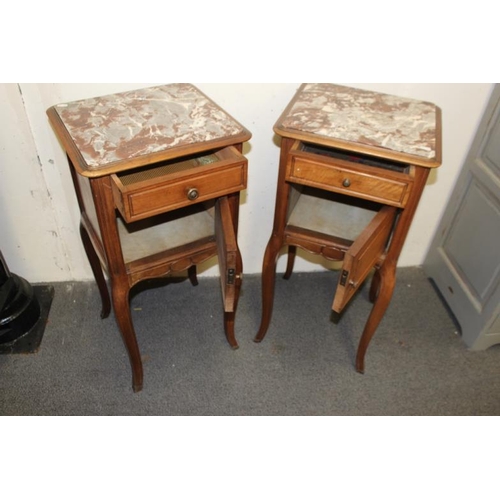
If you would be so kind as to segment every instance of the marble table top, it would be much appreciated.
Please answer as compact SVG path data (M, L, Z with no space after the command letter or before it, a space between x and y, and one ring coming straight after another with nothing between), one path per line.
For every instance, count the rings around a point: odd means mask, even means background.
M315 142L334 147L361 152L403 161L407 160L422 166L435 167L441 164L441 113L439 108L431 103L327 83L303 84L295 97L276 125L275 130L279 135L306 140L308 136Z
M56 105L48 111L51 122L55 112L63 124L62 132L69 137L70 146L75 148L79 155L81 171L99 171L124 162L131 165L150 155L160 159L163 153L168 153L178 149L190 149L206 150L211 145L224 140L231 143L244 142L250 138L250 133L217 105L191 84L179 83L137 90L63 104Z

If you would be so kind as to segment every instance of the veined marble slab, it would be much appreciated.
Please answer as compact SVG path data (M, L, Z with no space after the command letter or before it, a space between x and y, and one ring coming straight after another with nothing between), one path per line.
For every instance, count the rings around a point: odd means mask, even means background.
M321 84L306 84L297 96L294 104L279 124L280 129L288 129L333 139L379 148L429 159L436 159L437 137L437 118L438 108L431 103L358 89L327 83Z
M90 170L97 170L113 163L136 158L142 156L166 151L180 146L184 146L236 136L247 131L191 84L179 83L137 90L57 105L55 109L82 155Z

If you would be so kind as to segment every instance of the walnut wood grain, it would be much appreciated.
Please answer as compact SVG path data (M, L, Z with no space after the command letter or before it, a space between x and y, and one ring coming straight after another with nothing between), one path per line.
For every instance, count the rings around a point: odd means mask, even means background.
M358 347L356 366L357 372L364 373L366 352L391 300L395 285L397 263L431 168L441 165L442 148L441 111L436 105L329 84L303 84L276 123L274 130L282 139L273 231L264 256L262 276L262 319L255 341L263 341L270 325L273 307L277 259L283 246L290 247L285 279L291 277L297 247L328 259L344 261L333 307L334 311L342 311L374 267L375 271L369 295L374 305L366 324ZM303 204L300 193L312 187L321 192L337 193L351 200L367 200L379 205L379 213L366 222L366 229L346 228L350 238L342 237L341 225L329 220L328 215L339 216L349 224L350 216L334 203L329 209L318 193L307 194L321 200L316 204ZM363 216L356 217L358 223L365 221Z
M343 264L340 274L339 283L332 308L336 313L341 313L350 300L358 290L372 269L385 253L388 241L396 216L396 209L385 205L348 250L345 255Z
M120 211L127 222L133 222L154 216L175 209L209 200L235 192L240 191L246 188L246 161L241 161L228 163L226 161L191 171L180 178L171 179L169 175L136 185L124 187L117 175L112 175L115 202ZM190 193L195 193L195 198L190 198Z
M222 265L234 267L238 275L230 286L224 281L224 329L231 348L238 348L234 330L236 309L240 292L242 263L236 240L240 199L239 192L247 186L247 161L242 154L242 143L250 139L251 134L211 100L190 84L173 84L54 106L47 111L53 129L68 157L81 213L81 235L102 299L101 315L106 316L110 310L110 299L103 271L109 275L113 311L129 357L132 370L132 387L136 393L142 389L144 381L143 366L131 316L129 298L132 287L145 280L162 278L173 273L186 272L192 284L197 285L196 265L219 255ZM219 222L214 221L213 208L215 203L223 208L218 213Z
M319 161L317 156L299 157L294 155L291 159L287 176L287 181L303 184L381 203L402 207L406 204L413 181L410 176L397 176L388 174L372 167L363 167L350 163L338 160L334 162Z

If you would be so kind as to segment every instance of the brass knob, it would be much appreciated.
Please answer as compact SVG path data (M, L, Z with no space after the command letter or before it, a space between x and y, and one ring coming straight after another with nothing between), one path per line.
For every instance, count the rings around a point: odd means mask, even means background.
M190 201L194 201L198 199L199 195L199 191L195 188L192 188L188 190L187 196Z
M347 178L343 181L343 185L345 188L349 188L351 186L351 182L349 178Z

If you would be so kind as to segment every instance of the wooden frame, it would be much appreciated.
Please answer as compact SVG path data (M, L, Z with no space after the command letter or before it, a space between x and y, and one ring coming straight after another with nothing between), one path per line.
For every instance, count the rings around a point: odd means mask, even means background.
M215 116L225 120L224 125L238 132L228 135L222 133L215 139L203 139L173 147L168 146L175 138L170 135L159 137L166 145L162 151L144 154L140 149L122 160L94 167L88 164L84 154L60 113L67 105L51 107L47 113L55 132L67 154L81 214L81 236L102 300L101 317L106 318L113 310L129 356L132 370L132 385L135 392L142 390L144 377L141 357L130 312L129 297L131 288L143 280L168 276L175 272L186 272L193 285L197 285L196 266L212 257L219 256L224 300L224 327L228 342L233 349L237 349L234 327L242 275L242 262L236 239L238 228L240 193L247 186L247 162L242 153L243 143L252 138L250 133L194 87L184 84L165 89L171 94L182 85L193 95L212 109L218 110ZM177 244L168 241L167 225L176 222L176 231L182 231L180 224L184 223L192 231L193 217L199 217L205 209L206 202L211 214L197 235L179 239ZM120 109L126 109L126 105L135 106L140 99L131 99L125 94L117 94L116 99L125 100L125 106L120 100ZM82 121L78 115L78 124L86 131L92 123ZM162 119L176 118L167 109ZM167 169L159 173L150 171L166 165ZM111 291L110 295L104 273L108 274ZM104 100L108 105L114 96L105 96ZM98 99L90 102L93 106L101 105ZM97 128L95 134L100 137L103 133ZM77 108L80 103L69 103ZM126 123L124 137L128 133Z
M423 103L427 109L434 109L435 119L433 141L435 148L432 155L419 156L368 144L365 137L362 142L330 137L325 131L326 123L332 119L332 106L326 111L315 109L317 121L321 126L316 134L310 131L310 122L304 122L309 128L307 132L301 129L309 108L332 98L338 86L321 84L329 94L318 100L319 90L315 90L316 101L309 103L302 96L309 84L303 84L276 124L274 130L281 138L281 150L273 230L264 257L262 276L262 319L255 341L262 342L266 336L272 316L277 259L283 246L288 246L289 252L285 279L291 279L297 247L335 261L344 261L332 309L340 314L372 270L376 269L370 290L370 299L374 305L367 321L359 344L356 361L357 372L364 373L366 352L391 300L395 288L397 263L416 211L431 168L441 165L441 111L429 103ZM290 214L298 208L297 193L302 186L310 186L322 191L337 193L350 198L368 200L381 205L380 211L357 236L330 235L328 231L310 229L308 223L299 217L289 220ZM298 118L293 127L286 124L291 113L297 109ZM338 90L345 94L352 90L354 96L363 92L354 89L342 88ZM374 109L384 119L388 119L385 108ZM371 92L366 102L376 102L378 96ZM303 220L298 226L293 220Z

